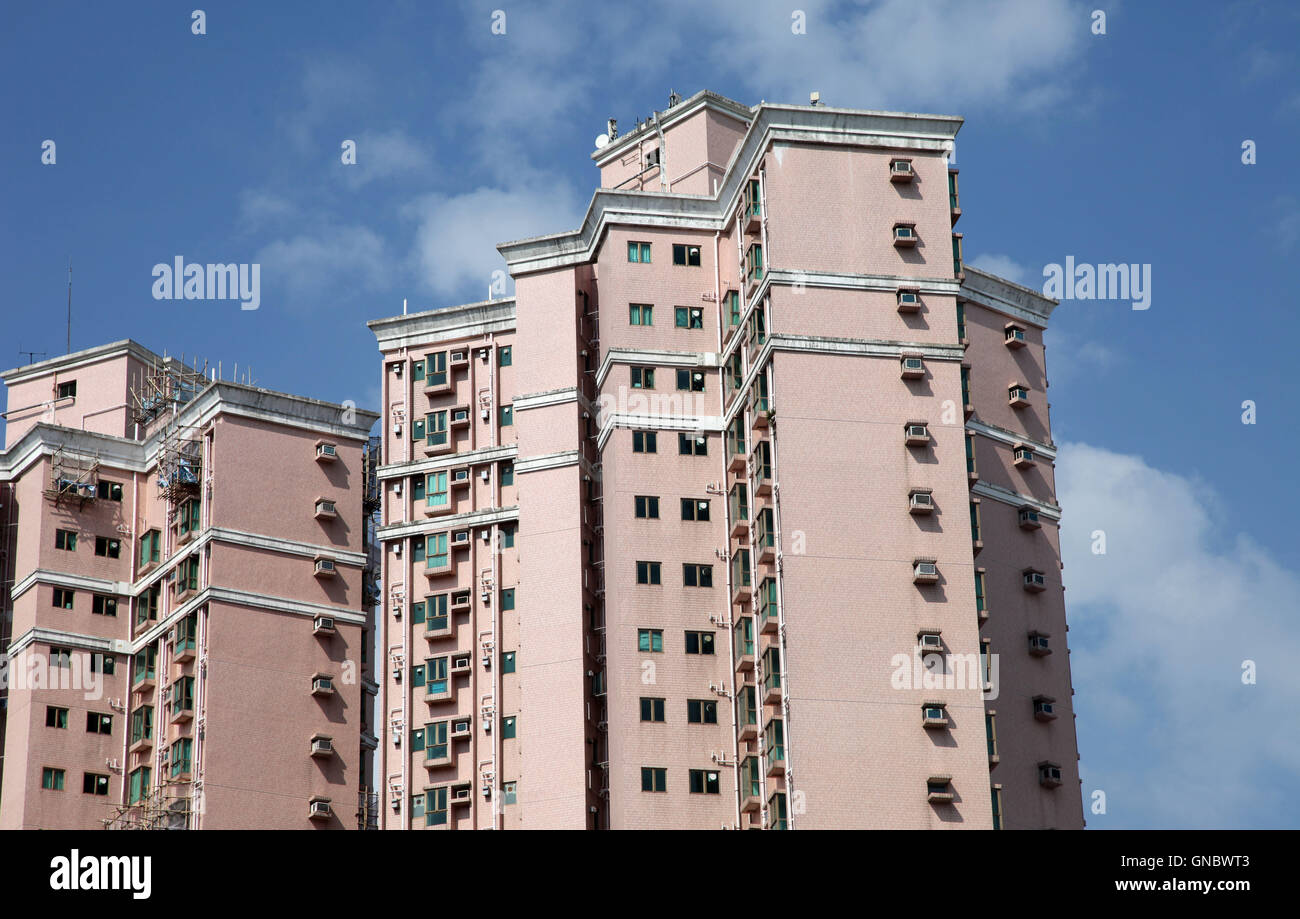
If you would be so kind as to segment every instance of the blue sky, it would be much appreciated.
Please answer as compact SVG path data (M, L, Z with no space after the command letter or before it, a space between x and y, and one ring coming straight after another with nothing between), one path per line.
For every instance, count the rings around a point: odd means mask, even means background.
M379 379L368 318L480 299L500 266L494 242L576 227L599 177L587 155L609 116L626 125L704 87L742 101L804 102L815 89L829 105L951 113L967 118L957 143L967 260L1034 286L1049 262L1150 264L1153 294L1146 312L1116 301L1063 301L1048 334L1072 650L1085 793L1106 791L1106 814L1089 814L1090 826L1300 827L1300 804L1286 794L1300 769L1300 738L1286 728L1300 695L1294 615L1300 606L1300 491L1293 482L1300 386L1285 350L1300 330L1291 265L1300 254L1300 183L1285 156L1300 147L1300 11L1291 2L1077 3L1055 0L1012 2L661 2L634 18L622 4L205 3L207 35L191 34L191 3L7 4L1 46L0 265L5 281L0 366L19 365L19 349L63 353L67 260L74 261L74 350L129 336L152 348L252 368L261 386L376 407ZM151 266L174 259L261 264L262 304L256 312L222 301L154 301ZM357 141L357 166L339 162L345 139ZM1089 551L1094 529L1106 530L1107 555ZM1258 684L1241 684L1244 659L1258 664ZM1257 402L1257 424L1240 422L1245 399ZM1092 9L1106 11L1106 34L1092 33ZM44 140L56 141L56 164L40 163ZM1243 165L1241 143L1254 140L1258 163ZM806 34L792 34L793 9L806 13ZM495 8L506 11L504 36L491 33Z

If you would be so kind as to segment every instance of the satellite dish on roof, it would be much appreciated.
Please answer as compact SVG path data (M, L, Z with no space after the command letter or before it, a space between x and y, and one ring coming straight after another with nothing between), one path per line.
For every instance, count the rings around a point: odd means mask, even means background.
M610 140L609 136L603 132L595 138L595 146L597 149L602 148L608 144Z

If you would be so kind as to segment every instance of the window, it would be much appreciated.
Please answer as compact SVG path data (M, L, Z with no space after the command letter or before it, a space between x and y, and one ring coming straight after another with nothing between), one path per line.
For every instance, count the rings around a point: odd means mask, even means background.
M503 783L502 787L503 795L503 804L508 805L517 803L517 783L513 781Z
M754 653L754 634L753 619L748 616L737 617L734 629L734 649L737 657L752 657Z
M100 481L97 485L96 495L98 499L111 501L120 503L123 498L123 488L121 484L107 481Z
M61 588L53 588L53 604L55 608L70 610L74 609L74 602L75 592L69 589Z
M636 561L637 584L642 585L661 585L661 563L657 562L643 561Z
M634 496L635 517L639 519L659 519L659 498L656 496Z
M695 307L675 307L675 328L703 329L703 309Z
M68 709L54 706L46 706L46 727L61 729L66 729L68 725Z
M778 621L778 591L776 579L769 576L761 582L758 593L759 613L761 620L765 623L769 621Z
M690 792L694 794L719 794L719 772L710 770L690 770Z
M516 652L512 651L510 652L503 652L501 656L501 670L502 674L516 673Z
M712 588L713 584L712 579L712 565L687 563L683 565L683 586L690 587Z
M988 752L991 761L995 761L998 756L995 721L995 712L986 712L986 733Z
M449 760L449 722L442 721L427 725L425 735L425 761Z
M705 392L705 374L701 371L693 371L679 368L676 372L676 387L678 391Z
M413 563L425 561L426 557L426 537L417 537L412 540L411 549L412 554L411 557Z
M192 591L198 589L199 567L200 563L197 554L182 562L176 569L176 591Z
M444 385L448 382L447 369L447 352L442 352L427 355L425 365L426 386L437 386Z
M424 431L426 445L433 446L443 446L448 444L447 423L447 411L439 411L426 414Z
M427 662L427 690L430 695L437 695L446 693L449 689L448 672L448 657L444 656L431 659Z
M761 548L775 548L776 543L773 507L765 507L760 510L756 516L755 523L755 533L754 540L756 545Z
M963 404L968 407L972 405L971 400L970 387L971 383L969 367L961 367L961 383Z
M93 652L90 657L91 672L101 673L105 675L115 675L115 659L114 655L97 652Z
M710 520L710 501L706 500L689 498L680 499L681 519L687 521L705 522Z
M746 255L745 264L746 274L747 280L754 281L762 280L763 274L763 254L761 245L757 243L751 245Z
M768 693L781 691L782 687L781 674L780 653L778 645L772 645L767 648L762 657L762 664L764 676L763 683L764 691Z
M769 721L765 730L765 755L769 764L784 763L784 741L783 722L779 718Z
M717 724L717 705L715 701L707 700L687 700L687 707L688 713L687 722L693 724Z
M426 433L425 429L426 425L425 419L421 418L413 421L411 429L413 441L422 441L426 439Z
M510 611L515 609L516 597L516 588L508 588L501 591L501 609L504 611Z
M967 337L966 332L964 308L964 304L959 300L956 305L956 313L958 337L958 341L965 341Z
M733 588L748 587L752 585L752 579L750 567L750 553L748 548L740 548L732 555L732 578Z
M647 242L628 242L628 262L633 263L651 263L651 244Z
M449 505L448 474L445 470L428 474L425 494L427 506L432 507L445 507Z
M967 433L965 437L966 465L967 463L968 476L976 476L976 467L973 434Z
M132 715L130 742L133 744L145 739L153 739L153 721L154 709L150 706L145 706L134 711Z
M77 536L76 532L61 529L56 531L56 549L70 551L76 551Z
M505 405L500 407L500 411L499 426L504 427L513 425L513 405Z
M179 527L178 532L182 535L198 530L200 526L200 509L197 501L192 499L182 503L179 509Z
M638 629L638 650L642 652L663 652L663 645L662 630L658 629Z
M992 826L994 830L998 830L1002 829L1002 814L1001 787L997 785L991 786L992 822Z
M513 739L517 737L517 716L512 716L502 719L502 735L503 739Z
M139 562L141 567L158 562L160 558L160 530L154 529L145 533L140 540L140 555Z
M686 631L685 636L685 653L689 654L714 655L715 635L712 631Z
M678 437L679 441L679 455L707 456L707 437L703 435L694 435L683 433L679 433Z
M631 368L631 388L654 389L654 369L646 367L634 367Z
M425 376L425 364L423 360L412 362L412 382L418 382L423 381Z
M411 735L411 748L412 752L424 752L425 748L425 730L422 728L412 730Z
M788 822L786 796L783 792L776 792L769 799L769 829L783 831L788 829Z
M512 366L512 346L501 346L498 350L498 366L503 367Z
M104 735L111 735L113 717L109 715L93 712L87 712L86 727L87 733L94 733Z
M77 382L74 380L58 384L58 399L73 398L77 395Z
M112 617L116 617L117 613L117 606L118 602L116 598L99 595L94 595L92 599L92 613Z
M641 697L640 702L641 722L665 722L665 698Z
M643 792L666 792L666 768L641 767L641 786Z
M65 770L56 768L46 767L42 771L42 789L64 791L65 783Z
M633 453L657 453L657 432L651 431L633 431Z
M673 244L673 264L679 266L699 267L701 264L701 250L699 246L695 246L684 244Z
M443 631L449 629L449 598L447 594L439 594L428 598L424 604L415 604L423 607L422 611L425 619L426 631ZM415 617L413 609L412 619L414 624Z
M729 497L729 510L733 522L743 522L749 520L748 495L747 483L739 482L731 490Z
M730 290L724 296L724 304L727 314L729 327L733 328L739 325L742 311L741 304L738 291Z
M746 187L745 202L745 213L747 217L757 217L761 216L762 210L761 206L762 198L760 187L760 183L758 179L750 179Z
M981 542L981 534L979 504L977 501L970 501L970 516L972 539L977 544Z
M747 452L745 426L743 417L738 416L728 428L726 439L728 457L737 455L744 456Z
M446 787L431 789L426 792L425 818L426 826L439 826L446 825L449 819L448 800L448 791Z
M106 775L91 773L83 773L83 793L98 796L107 796L109 793L109 777Z
M653 326L653 306L648 304L630 304L629 324L633 326Z
M426 602L412 602L411 615L411 620L413 625L424 624L426 621Z
M133 683L138 683L148 679L154 679L156 675L156 661L157 649L155 645L150 645L134 654L133 672L134 670Z
M172 683L170 691L170 712L173 716L193 709L194 677L182 677Z
M148 796L151 785L151 767L143 766L130 773L130 789L129 804L135 804L141 803Z
M984 570L980 569L975 572L975 590L977 607L977 611L981 613L987 612L986 587Z
M513 463L506 463L501 466L500 481L501 486L514 486L514 472Z
M515 544L515 538L518 525L512 524L501 525L500 530L502 534L502 544L503 548L512 548Z
M739 688L737 695L739 727L757 726L757 691L755 686L750 683Z
M444 533L432 534L427 537L426 567L433 569L449 567L448 534Z
M104 537L96 537L95 546L95 555L101 557L106 557L116 559L120 557L120 540Z
M49 650L50 660L50 665L54 667L66 668L71 666L72 653L71 649L51 645Z

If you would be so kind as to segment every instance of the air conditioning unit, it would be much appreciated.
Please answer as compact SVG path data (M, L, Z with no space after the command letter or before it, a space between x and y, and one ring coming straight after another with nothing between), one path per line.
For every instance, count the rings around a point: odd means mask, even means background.
M463 483L469 481L470 477L470 470L467 468L459 468L452 471L452 483Z
M320 517L333 517L337 516L336 505L333 501L323 499L317 501L315 505L315 516Z
M1041 524L1039 515L1037 511L1031 508L1021 508L1018 513L1018 521L1021 528L1026 529L1036 529L1041 528Z
M455 737L466 737L471 735L471 722L468 718L456 721L452 721L450 736Z
M1030 466L1035 464L1035 456L1031 448L1025 447L1017 447L1014 451L1013 457L1014 463L1017 467L1023 467Z
M1029 653L1035 656L1044 656L1051 653L1050 643L1048 635L1036 632L1031 632L1028 637Z
M316 458L321 459L331 460L337 457L337 450L336 445L329 443L318 443L316 449Z
M933 512L934 504L932 493L928 491L917 490L910 493L909 498L909 502L910 512L914 514L928 514Z
M930 440L930 436L927 425L923 423L912 423L905 426L905 437L907 445L912 446L927 444Z
M462 363L467 361L468 355L466 351L462 350L460 351L452 351L450 355L450 359L452 363Z
M458 655L452 657L449 670L453 673L459 673L468 672L471 668L470 655L466 654Z
M921 304L919 293L913 290L899 290L897 294L897 306L899 312L919 312Z
M914 583L935 583L938 579L937 563L928 561L918 561L914 563Z
M910 160L902 159L895 159L890 161L890 173L891 181L898 182L910 182L914 176L914 171Z
M470 602L470 597L468 592L459 592L452 595L450 603L450 607L456 610L469 608Z
M334 751L331 738L323 735L317 735L311 739L311 756L329 756L333 755Z
M1022 407L1029 405L1029 392L1028 388L1020 384L1015 384L1008 388L1008 395L1009 405L1016 407Z
M321 558L315 561L314 572L317 575L333 576L337 571L333 559Z
M934 726L947 724L946 710L943 706L933 705L928 705L923 708L923 720L926 726Z
M1041 721L1046 721L1055 720L1057 716L1054 710L1054 700L1046 697L1038 697L1033 700L1033 709L1035 718Z
M1053 763L1041 763L1038 768L1040 784L1047 787L1056 787L1060 785L1062 781L1062 776L1060 766Z
M314 632L316 635L329 634L334 634L336 631L335 621L332 617L324 616L316 616L314 622Z
M311 800L309 815L310 819L329 819L332 815L331 806L329 800Z
M922 359L918 357L904 357L901 362L901 374L904 379L918 379L923 377L925 372L924 363Z
M1026 342L1025 331L1022 327L1012 324L1008 324L1005 329L1005 343L1008 347L1015 348L1023 347Z
M454 531L451 535L450 544L453 546L464 546L469 544L470 540L470 534L469 530Z
M312 682L312 693L315 695L330 695L334 693L332 678L328 676L315 676Z
M918 637L920 647L925 650L941 650L943 645L941 633L937 632L923 632Z
M451 801L460 802L468 801L471 796L470 786L467 784L452 787L451 794Z
M1044 573L1031 569L1023 572L1023 585L1025 590L1032 592L1040 592L1045 590L1046 584Z
M893 231L894 243L896 247L915 247L917 240L917 235L913 226L902 224L894 225Z

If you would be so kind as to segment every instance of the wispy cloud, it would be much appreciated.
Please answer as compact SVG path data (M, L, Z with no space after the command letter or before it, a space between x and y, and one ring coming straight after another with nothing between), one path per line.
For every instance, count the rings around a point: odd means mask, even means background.
M292 308L317 307L323 312L345 301L350 296L379 289L390 281L395 266L384 241L372 230L363 226L331 227L274 241L262 248L257 257L262 266L263 301L264 307L280 298Z
M1042 278L1033 276L1029 269L1009 256L1003 254L987 253L972 259L969 263L974 267L1032 289L1041 289Z

